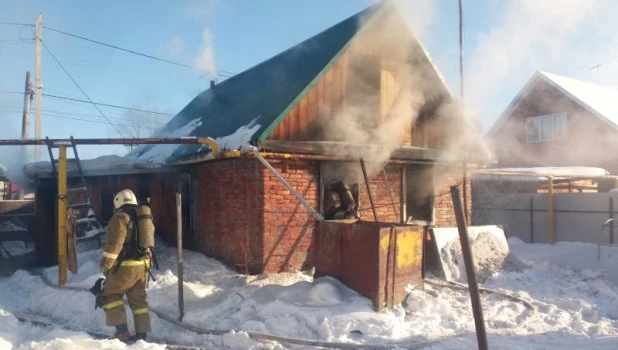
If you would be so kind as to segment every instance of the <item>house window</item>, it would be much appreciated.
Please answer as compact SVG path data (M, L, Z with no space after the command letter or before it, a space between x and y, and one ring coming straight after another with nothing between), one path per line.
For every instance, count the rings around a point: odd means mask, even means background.
M526 118L526 143L534 143L551 141L564 139L567 134L567 117L566 113L556 113L558 114L553 114L531 117Z

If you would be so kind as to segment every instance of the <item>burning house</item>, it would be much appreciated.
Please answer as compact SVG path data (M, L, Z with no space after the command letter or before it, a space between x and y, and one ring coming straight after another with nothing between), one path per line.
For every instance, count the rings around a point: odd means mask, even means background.
M183 184L182 228L185 247L218 258L242 272L255 274L307 269L316 265L319 227L315 213L327 220L380 222L381 227L411 223L427 226L456 226L448 186L462 184L469 209L470 191L462 164L485 161L487 156L478 138L469 136L472 129L459 113L454 99L437 68L394 4L381 2L331 27L311 38L201 93L160 130L157 137L213 137L221 151L216 156L208 145L141 145L122 159L132 165L123 169L85 169L84 174L94 210L103 223L111 216L112 195L125 187L150 194L156 228L163 238L175 243L176 220L174 198L179 182ZM38 245L53 247L53 203L55 196L53 179L39 171L30 174L38 180L36 196ZM53 264L54 251L46 252L41 248L40 263ZM302 201L281 183L283 179L302 197Z

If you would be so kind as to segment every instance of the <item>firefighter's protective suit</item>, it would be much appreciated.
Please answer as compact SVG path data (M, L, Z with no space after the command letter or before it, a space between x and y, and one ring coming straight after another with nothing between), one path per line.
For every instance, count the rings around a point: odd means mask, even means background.
M152 329L148 312L147 294L145 289L148 276L147 272L151 260L137 256L135 237L134 233L135 224L129 215L124 210L127 206L135 207L137 203L133 194L130 190L124 190L131 192L133 199L117 206L116 198L114 204L116 211L108 223L108 228L105 240L104 252L100 262L101 269L108 275L103 292L103 306L106 316L106 325L111 326L119 326L127 323L127 316L122 298L125 294L133 314L136 333L147 333Z

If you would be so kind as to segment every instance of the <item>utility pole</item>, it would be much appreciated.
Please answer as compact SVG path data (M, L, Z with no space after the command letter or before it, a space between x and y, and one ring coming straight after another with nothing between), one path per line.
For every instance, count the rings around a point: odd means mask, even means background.
M31 101L33 97L32 94L32 88L31 75L29 71L27 71L26 74L25 90L24 97L24 105L22 123L22 139L28 139L29 136L30 110Z
M42 92L41 71L42 57L41 59L42 47L42 14L36 14L35 33L35 107L35 139L41 139L41 94ZM41 146L35 146L35 161L40 161Z
M28 70L26 73L26 78L24 96L24 105L22 123L22 139L28 139L30 112L30 108L32 97L32 88L31 75ZM27 157L27 153L26 146L22 146L21 151L23 160L26 161ZM24 196L24 190L22 186L19 186L18 199L23 200Z

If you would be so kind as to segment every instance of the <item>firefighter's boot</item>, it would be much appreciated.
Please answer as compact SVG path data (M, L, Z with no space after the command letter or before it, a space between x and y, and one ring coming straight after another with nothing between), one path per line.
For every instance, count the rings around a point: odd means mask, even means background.
M128 329L127 324L120 324L122 325L117 325L115 326L116 330L115 333L114 338L126 343L131 341L132 340L132 336Z

